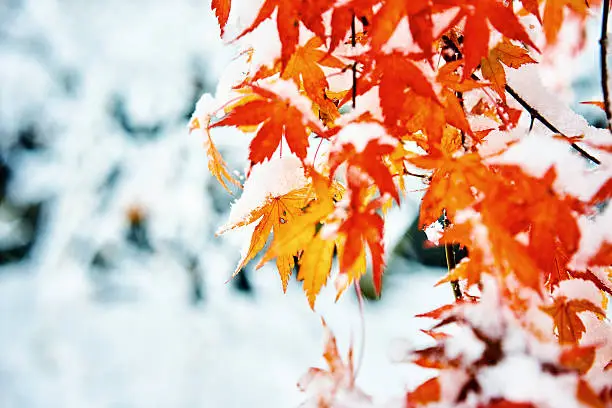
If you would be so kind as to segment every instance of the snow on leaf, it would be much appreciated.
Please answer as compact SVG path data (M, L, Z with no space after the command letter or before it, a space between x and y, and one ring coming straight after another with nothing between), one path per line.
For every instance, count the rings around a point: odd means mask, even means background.
M499 32L508 38L520 41L532 47L537 50L537 48L516 16L512 11L512 7L508 7L504 2L497 0L479 0L471 2L465 2L464 8L462 12L466 17L464 36L465 41L463 50L465 61L464 77L468 78L481 61L482 57L488 56L488 45L491 34L489 23Z
M560 342L562 343L577 344L585 331L585 327L578 314L582 312L589 311L594 313L599 316L605 316L605 312L598 306L587 300L579 299L567 299L564 295L556 298L553 305L547 306L543 306L542 310L548 314L553 318L556 331Z

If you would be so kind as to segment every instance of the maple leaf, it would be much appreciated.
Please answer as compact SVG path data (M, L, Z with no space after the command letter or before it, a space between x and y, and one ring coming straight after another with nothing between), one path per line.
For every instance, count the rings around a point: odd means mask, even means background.
M434 170L430 180L430 185L422 200L419 222L422 227L429 225L438 220L444 209L450 219L454 219L456 211L470 207L474 202L477 191L486 190L492 183L496 183L496 176L483 165L480 156L476 152L457 157L445 156L426 156L407 159L419 168Z
M250 244L248 249L241 259L232 277L238 274L243 267L257 255L264 247L272 231L275 235L282 235L285 230L281 226L290 222L301 213L307 199L308 187L302 187L280 196L276 197L268 197L264 205L250 212L244 219L229 225L223 227L218 234L259 221L252 234ZM277 258L277 266L285 291L293 266L293 256L282 256Z
M227 192L232 193L227 183L230 183L238 187L242 187L241 183L228 171L226 163L214 144L209 131L209 125L205 126L202 126L198 118L194 118L190 124L190 132L196 129L203 129L207 139L205 143L209 170Z
M301 160L305 158L308 145L308 128L320 131L319 125L304 112L294 105L288 97L282 97L266 89L252 85L251 88L256 98L247 96L247 102L236 106L223 118L210 127L231 126L260 126L255 137L251 142L250 146L249 159L253 164L258 163L270 158L277 149L284 137L291 151Z
M596 346L590 346L581 347L575 346L563 350L559 357L559 363L564 367L575 371L582 375L589 371L595 361L596 351Z
M382 288L382 277L384 265L384 252L383 239L384 219L375 211L381 204L381 200L374 200L364 205L362 199L367 191L368 184L358 170L349 168L347 172L347 180L350 193L350 201L348 207L349 213L347 217L338 228L338 234L344 237L344 244L339 258L340 262L340 270L346 273L350 272L357 262L363 257L366 244L371 255L374 286L377 294L380 295Z
M231 7L231 0L212 0L211 5L211 10L215 11L216 16L220 27L221 36L223 36L226 23L227 23Z
M547 278L561 270L567 269L567 264L578 248L580 237L580 232L577 221L573 214L575 209L580 208L580 203L570 197L560 197L554 192L553 185L557 175L553 167L542 177L538 179L527 175L518 166L501 166L497 168L500 177L495 189L489 189L485 203L493 218L498 219L503 228L512 236L522 232L527 232L529 239L529 245L528 250L531 257L545 274Z
M462 78L458 71L464 64L464 60L460 59L458 60L449 62L443 65L438 71L436 81L440 84L456 92L466 92L471 90L488 86L486 82L477 81L471 78Z
M520 41L538 50L537 46L533 43L525 30L512 10L512 3L506 4L499 0L484 0L466 1L464 0L459 2L462 7L461 15L466 17L464 35L463 53L465 61L464 78L468 78L479 64L482 58L488 55L488 46L491 33L489 28L489 24L507 38Z
M585 327L577 313L588 311L595 313L598 316L605 316L605 312L598 306L585 299L572 299L568 300L564 295L556 298L554 304L547 306L542 306L541 309L552 317L554 322L554 327L557 333L560 343L565 344L577 344L585 331Z
M345 37L348 31L353 25L356 18L365 26L370 24L373 14L372 9L375 4L378 3L378 0L352 0L335 6L332 13L331 26L332 29L329 50L331 54Z
M256 29L264 20L271 17L272 13L277 10L276 22L281 44L281 62L283 67L285 67L296 48L299 42L299 26L300 22L317 36L325 40L325 29L322 18L322 14L330 8L334 4L335 0L313 0L307 1L281 0L265 0L258 14L252 24L237 37L240 38Z
M512 68L518 68L522 65L537 62L531 58L527 50L519 46L513 44L505 38L493 48L489 52L488 56L482 59L481 64L481 70L483 77L491 82L493 88L500 96L505 103L506 99L505 90L506 80L505 71L501 63Z
M536 17L540 23L542 23L542 19L539 10L539 0L520 0L525 10Z
M383 157L392 154L395 150L395 146L375 138L368 141L362 151L357 151L354 144L350 143L342 145L342 149L333 150L330 154L329 158L330 168L330 173L334 174L336 170L342 163L346 162L350 168L357 168L372 179L382 194L387 193L391 195L399 205L399 195L390 170L384 163ZM390 136L384 134L384 128L380 127L381 134L376 136ZM354 127L365 122L357 122L349 125Z
M310 197L312 192L309 191L306 208L288 222L281 224L278 228L279 233L275 233L273 241L268 250L257 266L257 268L261 267L264 263L273 258L290 257L292 260L294 255L299 254L299 261L298 280L303 281L303 287L308 299L311 308L313 308L317 296L321 289L326 283L330 272L335 245L334 240L326 240L321 236L319 227L321 222L334 211L333 197L335 188L331 187L328 180L310 167L307 171L312 178L312 186L315 196L312 200Z
M371 402L371 398L360 390L355 384L355 374L353 352L352 344L349 348L346 363L339 352L335 336L328 327L323 318L321 320L325 334L325 346L323 356L327 365L327 370L319 368L310 368L306 374L299 380L298 387L303 391L307 391L311 386L315 389L316 406L323 407L328 407L335 406L334 401L337 394L341 393L344 397L349 399L354 402Z
M394 53L381 55L377 58L376 65L372 77L378 79L379 91L381 98L380 104L382 109L386 124L395 125L402 115L402 110L403 104L397 102L404 101L407 90L410 89L417 94L437 102L437 97L430 82L419 68L404 55L398 52L392 52Z
M322 287L326 284L331 268L335 245L335 240L326 239L321 237L320 231L306 246L303 253L300 257L298 276L298 280L303 281L303 287L308 299L310 307L314 310L314 305L316 298Z
M549 44L553 44L557 42L558 33L564 19L564 8L568 8L581 18L588 16L588 2L581 0L546 0L543 16L543 26L546 39Z
M612 242L605 242L601 244L601 245L597 253L590 259L589 264L591 266L612 266Z
M489 207L478 207L479 213L473 212L472 217L452 225L444 233L440 242L448 244L460 243L468 247L471 261L469 277L472 279L470 283L478 282L482 272L499 273L504 276L512 272L522 285L531 288L539 294L541 290L541 274L540 270L531 257L527 247L519 243L488 210Z
M345 68L347 65L337 58L330 55L318 48L324 43L320 38L315 36L308 41L303 47L298 47L295 52L291 57L280 77L284 79L292 79L298 87L302 86L309 98L319 106L319 109L327 113L328 117L328 121L332 121L339 116L338 110L336 106L326 95L326 90L330 87L324 73L320 66L324 66L334 68Z
M453 6L451 5L446 5L440 2L434 6L433 2L429 0L386 0L373 17L371 32L371 46L376 51L380 50L385 43L391 38L402 18L407 17L410 32L415 42L421 49L426 57L432 55L432 45L436 37L433 32L433 14L440 13ZM458 19L456 18L447 22L445 26L441 27L437 31L440 35L445 32L456 23Z

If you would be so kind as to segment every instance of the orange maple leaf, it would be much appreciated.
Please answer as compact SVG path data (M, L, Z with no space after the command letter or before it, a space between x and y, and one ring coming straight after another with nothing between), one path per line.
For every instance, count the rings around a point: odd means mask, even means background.
M354 19L358 19L365 26L369 25L372 19L373 14L372 9L375 4L379 2L378 0L352 0L334 7L332 17L331 24L332 30L329 49L329 53L333 52L343 39L345 38L346 34L353 24Z
M252 85L251 88L256 98L247 95L248 102L236 106L223 118L210 127L231 126L259 126L257 133L250 145L249 159L253 164L258 163L270 158L280 145L283 137L291 150L300 160L305 160L308 144L308 128L320 131L319 124L310 119L299 109L292 105L292 101L286 97L282 97L266 89Z
M542 19L539 10L539 0L520 0L525 10L536 17L540 23L542 23Z
M374 287L379 296L381 292L383 269L385 264L383 240L384 220L375 210L381 206L381 199L374 200L364 205L363 199L366 195L369 184L357 169L348 167L347 174L348 189L350 193L350 200L348 208L349 213L338 229L338 233L343 239L343 248L339 255L341 272L348 273L353 269L355 265L364 256L366 244L370 252L372 264Z
M565 344L577 344L585 331L585 327L577 313L588 311L595 313L598 316L605 316L605 312L598 306L585 299L568 299L564 296L557 297L553 305L540 307L541 309L552 317L554 322L554 327L557 333L560 343Z
M446 210L448 217L452 220L458 210L469 208L474 203L476 192L487 189L492 183L496 183L496 176L482 164L481 157L474 152L457 157L445 156L424 156L407 159L421 169L430 169L434 170L430 180L430 185L422 200L419 220L421 226L427 226L438 220L443 211Z
M559 357L559 361L562 366L569 369L574 370L581 375L583 375L590 370L595 360L597 346L592 345L583 347L575 346L566 349L562 351Z
M376 60L376 64L372 75L377 81L379 85L379 93L381 97L381 106L386 124L395 125L402 115L402 108L406 90L410 89L419 95L437 102L437 97L430 82L419 68L403 54L398 52L378 56Z
M481 62L481 70L483 77L491 82L493 88L500 96L505 103L506 99L505 90L506 80L505 71L501 63L512 68L516 68L528 63L535 63L536 61L530 57L527 50L519 46L512 44L509 40L504 39L492 49L489 52L488 56L483 58Z
M413 0L409 1L401 0L389 0L384 2L373 18L371 33L371 44L374 50L379 50L389 40L402 18L407 17L409 22L410 31L415 41L426 55L431 55L432 51L432 44L434 40L432 16L433 8L432 2L428 0ZM444 28L441 32L447 31Z
M549 44L554 44L557 40L558 34L564 19L564 9L567 7L577 16L582 19L588 15L589 9L588 2L580 0L546 0L543 16L543 26L546 39Z
M503 2L498 0L457 0L456 3L462 7L461 15L466 17L464 36L464 42L463 51L465 62L464 78L468 78L479 64L482 58L488 54L488 45L491 34L489 24L495 29L506 37L512 39L520 41L538 50L537 46L533 43L529 36L512 10L512 4L507 5Z
M471 90L488 86L486 82L477 81L471 78L462 78L458 71L465 64L464 60L460 59L461 60L452 61L443 65L438 71L437 77L436 79L438 83L456 92L466 92Z

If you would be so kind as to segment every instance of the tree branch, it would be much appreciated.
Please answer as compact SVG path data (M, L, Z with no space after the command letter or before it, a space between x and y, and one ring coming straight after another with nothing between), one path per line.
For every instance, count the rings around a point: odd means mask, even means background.
M447 243L444 247L447 264L447 268L449 273L456 268L456 264L455 249L455 245ZM462 300L463 296L458 280L455 279L450 281L451 286L455 300L455 301ZM444 210L442 215L443 219L443 227L446 229L450 224L450 222L446 215L446 210Z
M355 60L352 66L352 106L354 110L356 106L357 88L357 64ZM351 24L351 45L353 48L356 47L356 29L355 14L353 13Z
M602 19L601 34L599 42L600 46L600 57L601 79L601 84L603 95L603 99L607 122L606 123L608 129L612 134L612 112L610 104L610 94L608 86L607 52L608 38L607 39L608 18L610 6L610 0L604 0L602 7Z
M539 121L550 130L555 133L568 137L564 134L545 118L538 110L533 107L527 102L512 88L506 84L505 89L524 109L528 111L531 116ZM583 149L575 143L571 143L571 147L579 153L583 157L589 160L593 163L597 165L601 164L601 161Z

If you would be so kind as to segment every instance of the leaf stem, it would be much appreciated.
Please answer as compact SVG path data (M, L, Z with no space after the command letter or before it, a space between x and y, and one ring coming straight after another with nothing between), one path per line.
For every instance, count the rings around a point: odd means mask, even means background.
M610 0L604 0L602 7L602 17L601 34L599 42L600 49L601 84L603 95L603 100L606 116L606 125L608 130L612 133L612 112L610 104L610 91L608 87L607 51L608 40L607 36L608 20L610 5Z

